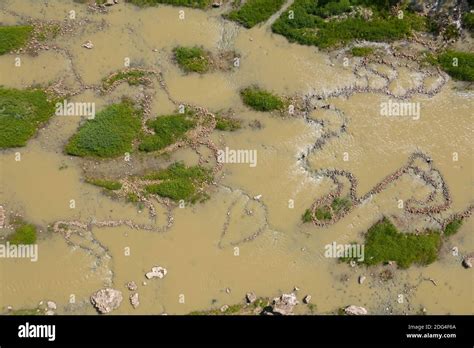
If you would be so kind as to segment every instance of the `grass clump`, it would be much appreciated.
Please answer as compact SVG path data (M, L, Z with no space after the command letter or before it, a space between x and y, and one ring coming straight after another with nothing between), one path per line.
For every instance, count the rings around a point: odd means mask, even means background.
M472 33L474 32L474 13L473 13L467 12L469 13L465 13L462 18L463 27Z
M354 56L361 57L365 57L371 55L374 51L375 50L371 47L353 47L351 50L352 55Z
M122 184L119 182L110 180L96 179L87 179L86 182L99 187L105 188L105 189L114 191L115 190L119 190L122 188Z
M390 1L345 0L331 1L295 0L292 6L279 17L272 26L273 32L283 35L291 42L296 42L306 45L312 45L325 48L346 44L354 40L383 41L392 41L402 39L410 36L414 30L422 30L425 26L425 19L406 9L402 20L390 13ZM346 18L340 19L329 18L345 13L349 14L353 6L361 6L365 8L370 8L373 14L370 21L366 20L361 14L350 15ZM290 11L294 12L294 16L290 16Z
M68 154L83 157L89 156L92 157L109 158L116 157L132 150L132 142L139 135L141 127L140 117L142 113L129 101L125 100L118 104L110 105L98 113L94 119L88 120L80 127L78 131L69 141L65 149Z
M332 219L332 215L329 207L327 206L321 206L323 207L318 207L315 212L315 216L318 220L322 221L327 220L325 221L330 220Z
M132 203L138 203L140 201L139 197L136 193L132 192L129 192L126 197L126 201Z
M183 200L194 203L203 197L201 193L197 192L197 189L203 184L210 181L212 177L210 172L208 169L198 166L186 167L182 162L176 162L165 169L157 172L148 174L143 178L151 180L161 180L161 183L148 185L145 188L148 193L156 194L160 196L169 198L175 201Z
M471 82L474 81L474 53L450 50L448 50L436 56L429 56L428 61L433 64L438 65L451 76L455 79L458 80Z
M277 12L285 2L285 0L247 0L243 5L227 14L225 17L229 19L237 22L241 24L246 28L250 28L258 24L267 20L271 17L273 13Z
M32 34L33 28L32 26L0 26L0 55L2 55L16 49L23 47L27 42L30 38Z
M222 131L235 131L241 128L241 122L240 120L228 117L216 116L216 126L215 128Z
M313 220L312 217L312 213L310 209L306 209L306 210L302 216L302 219L303 223L307 223L312 221Z
M174 57L177 63L182 70L186 72L195 72L203 74L209 71L211 63L211 58L209 53L202 48L197 46L191 47L184 47L180 46L173 49Z
M331 204L331 207L336 215L349 210L351 208L352 204L351 200L349 198L345 197L342 198L339 197L335 198Z
M245 104L255 110L264 112L268 111L279 110L284 107L284 103L282 99L278 96L273 94L258 87L252 86L241 90L240 94L242 99Z
M34 244L37 239L37 231L36 226L28 223L20 218L18 218L13 221L13 225L15 226L15 230L12 234L8 236L8 242L12 244L18 245L20 244L24 245L29 244Z
M25 146L28 140L36 133L37 129L53 115L55 110L54 103L49 101L45 92L40 90L30 89L32 90L25 90L9 89L0 87L0 149Z
M182 139L187 131L195 127L196 122L189 113L184 114L177 114L161 116L153 120L147 121L147 126L155 131L155 135L148 135L144 136L139 146L140 151L150 152L153 151L160 150Z
M112 76L103 79L102 84L102 88L106 89L110 88L116 81L120 81L125 80L130 86L134 86L142 84L144 80L143 79L149 72L137 69L130 69L128 70L122 71L112 75Z
M365 258L363 262L368 265L373 265L390 261L396 261L397 265L402 268L408 268L411 264L427 265L435 261L437 258L438 251L441 245L441 236L439 232L435 231L427 231L426 233L418 235L407 233L400 233L397 229L386 217L372 226L368 231L365 237Z
M453 221L449 222L446 226L444 230L444 235L448 237L452 235L456 234L462 225L462 219L454 219Z
M164 4L176 6L181 6L195 8L199 8L203 9L209 7L211 3L211 0L126 0L126 2L142 7L149 6L155 6L159 4Z
M42 313L42 311L38 308L32 308L30 309L21 309L13 310L7 314L10 315L16 315L21 316L26 315L30 316L31 315L41 315Z

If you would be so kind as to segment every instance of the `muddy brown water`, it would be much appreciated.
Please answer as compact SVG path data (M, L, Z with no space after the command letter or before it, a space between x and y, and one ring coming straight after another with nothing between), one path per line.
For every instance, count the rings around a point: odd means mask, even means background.
M241 302L246 292L253 291L260 296L273 297L299 287L298 298L311 293L318 313L328 313L348 304L362 305L372 313L416 313L424 306L430 314L453 313L472 314L474 307L471 271L460 267L461 256L474 250L472 218L467 220L459 232L444 244L439 260L432 265L395 271L393 279L383 283L378 275L382 268L351 267L323 256L324 246L333 242L344 243L362 240L361 233L384 215L406 218L397 206L398 199L425 198L430 192L422 182L405 176L330 227L321 228L301 223L301 214L314 200L334 189L329 179L312 177L297 159L323 133L321 127L311 126L301 118L281 117L250 111L241 104L238 89L254 83L281 94L289 95L328 91L356 83L357 78L348 67L333 62L330 57L314 48L290 44L282 37L271 34L267 26L245 30L222 20L217 12L186 9L186 20L179 20L177 8L162 6L145 10L122 4L113 7L107 15L87 13L83 5L66 1L3 1L0 7L14 13L0 11L0 22L8 24L20 23L25 16L46 20L63 20L73 8L77 18L89 20L72 35L56 38L55 43L69 52L73 62L62 52L42 51L35 57L21 55L22 67L14 68L14 54L0 56L0 85L19 88L35 84L44 85L62 78L73 90L79 86L71 71L73 66L85 84L99 84L103 77L124 67L124 58L130 58L132 64L162 71L170 95L174 100L206 107L214 111L232 109L246 127L234 133L213 132L214 143L234 149L257 149L258 163L254 168L246 164L225 164L218 184L210 188L211 198L205 203L173 210L175 225L163 233L119 227L111 228L92 228L92 236L105 247L105 261L98 266L96 258L79 248L68 245L62 236L48 231L47 226L59 220L99 220L130 219L139 223L150 223L147 211L139 212L136 206L109 198L97 188L84 183L80 160L63 154L62 148L79 124L79 118L55 116L25 148L5 150L0 153L0 203L10 212L20 213L29 221L40 227L39 261L0 259L0 308L34 308L41 299L58 302L58 313L94 313L88 297L104 285L123 290L125 300L116 313L181 314ZM453 201L450 212L459 212L472 203L472 112L474 101L472 93L456 91L451 80L439 94L431 98L415 95L412 101L421 103L421 118L415 121L408 118L385 118L379 115L379 104L389 97L381 94L363 93L327 101L343 111L348 120L348 131L311 154L308 161L311 169L336 168L350 170L359 180L359 193L364 194L387 175L406 163L409 155L417 149L429 154L449 185ZM218 48L235 50L241 57L240 67L230 72L215 72L203 75L181 73L171 61L171 49L177 45L201 45L216 52ZM99 109L124 95L135 96L143 92L143 88L122 85L105 97L88 90L74 97L74 101L94 101ZM401 69L397 80L389 85L395 94L420 82L418 77L411 69ZM170 113L176 107L157 85L151 110L155 114ZM135 311L127 301L128 291L123 284L132 280L138 284L141 304ZM173 153L167 161L182 160L189 164L197 163L197 155L188 148ZM163 279L146 280L144 274L154 265L166 266L169 274ZM309 117L327 119L327 127L338 127L336 116L317 109ZM164 209L157 204L158 214L155 225L164 225ZM262 129L253 129L246 125L256 119L262 123ZM80 46L89 39L96 45L91 51ZM423 227L423 218L414 218L412 226ZM359 274L369 278L362 286L357 283ZM253 240L241 242L260 229L261 233ZM452 247L459 247L459 257L451 254ZM398 303L398 294L405 294L405 303ZM299 305L296 313L306 313L305 306ZM70 198L76 201L76 209L69 208ZM15 152L20 152L22 161L15 161ZM458 152L459 161L452 161L453 152ZM343 161L343 152L349 153L349 161ZM259 202L251 198L262 194Z

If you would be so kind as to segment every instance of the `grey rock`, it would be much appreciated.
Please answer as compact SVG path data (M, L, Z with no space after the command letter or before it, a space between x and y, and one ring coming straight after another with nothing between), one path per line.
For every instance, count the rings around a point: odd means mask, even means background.
M123 299L122 293L118 290L110 288L105 288L97 291L91 296L91 302L98 311L102 314L109 313L119 307Z

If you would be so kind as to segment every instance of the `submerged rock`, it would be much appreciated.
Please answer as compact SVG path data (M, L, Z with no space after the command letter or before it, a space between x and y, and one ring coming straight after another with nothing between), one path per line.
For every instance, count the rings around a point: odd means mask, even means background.
M126 284L126 285L128 289L128 290L132 291L136 291L138 287L136 283L133 281L131 281Z
M151 272L147 272L145 276L146 276L147 279L152 279L156 277L162 279L167 273L167 269L164 268L160 266L156 266L152 268Z
M118 308L123 300L122 293L118 290L110 288L104 288L106 289L101 289L94 293L91 297L91 302L98 311L102 314L108 313Z
M273 301L272 308L273 313L284 315L291 315L293 310L295 306L299 303L294 293L289 293L291 294L282 294L279 298L275 298Z
M349 315L364 315L368 314L367 310L363 307L352 305L350 305L344 309L344 312Z

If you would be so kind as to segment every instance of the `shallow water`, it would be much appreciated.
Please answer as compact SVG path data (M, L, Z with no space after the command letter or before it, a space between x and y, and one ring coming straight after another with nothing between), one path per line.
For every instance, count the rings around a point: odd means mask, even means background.
M284 38L271 34L267 26L244 30L220 19L217 13L186 9L186 19L181 21L176 8L163 6L142 10L120 3L106 15L94 14L87 16L91 22L79 28L77 34L58 38L55 42L70 53L72 62L63 54L55 51L43 52L36 57L22 56L22 67L12 70L13 55L0 56L0 84L18 88L70 78L72 65L85 84L96 85L108 74L124 67L124 59L129 57L132 64L162 71L171 99L198 105L214 111L232 109L245 125L258 118L264 127L256 131L247 126L234 133L215 132L211 137L216 143L234 149L252 149L257 151L258 164L254 169L247 164L225 164L222 178L211 189L208 202L173 210L175 224L164 233L130 229L126 227L92 228L92 237L106 248L105 255L111 259L98 268L93 265L97 260L83 250L69 246L61 236L46 231L57 220L130 219L139 223L151 223L147 213L138 211L134 205L111 199L84 181L80 160L63 154L62 148L79 124L79 118L54 117L25 148L6 150L0 153L0 202L7 210L20 213L29 221L41 227L38 263L0 259L0 307L33 308L42 300L55 300L58 304L58 313L95 313L88 301L89 295L106 284L124 292L124 303L115 313L179 314L240 302L247 291L253 291L259 296L273 297L299 286L298 298L310 293L319 313L328 313L348 304L364 305L371 313L416 313L425 306L429 314L448 313L471 314L474 309L470 271L460 267L460 257L450 254L451 246L458 246L461 255L473 251L472 220L468 219L460 231L444 245L439 261L427 267L396 271L394 279L382 283L378 276L380 269L353 268L323 256L324 244L362 241L361 233L384 215L397 217L402 215L397 206L398 199L425 198L430 192L420 181L404 176L330 227L321 228L301 223L301 215L316 199L334 188L326 178L315 178L301 166L297 158L321 136L321 130L299 118L282 117L250 111L241 103L238 90L254 83L284 95L319 93L354 84L357 79L351 70L313 48L288 43ZM473 164L471 135L473 95L460 95L450 81L436 97L415 96L412 100L421 102L421 118L415 121L408 118L385 118L379 115L379 104L388 98L383 94L360 93L347 98L334 98L327 101L344 113L348 121L347 133L332 139L308 158L311 169L331 168L346 169L359 179L358 195L363 195L382 179L406 163L410 154L417 149L429 154L447 182L453 199L451 212L463 211L472 201ZM241 67L230 72L216 72L205 75L183 74L171 61L171 49L176 45L201 45L215 53L219 47L236 51L241 57ZM17 1L0 1L0 5L20 15L43 19L63 20L70 9L76 9L78 18L86 18L84 7L73 2ZM88 90L75 96L74 100L96 102L98 109L124 95L133 96L143 92L142 87L121 86L105 97ZM419 83L417 75L403 68L398 78L389 87L396 94ZM175 109L165 92L157 87L152 107L153 114L169 113ZM125 283L132 280L139 284L140 306L134 310L128 303ZM178 159L196 165L197 157L193 151L187 149L174 152L169 160L156 160L162 165ZM144 274L156 265L167 267L169 274L163 279L146 280ZM339 127L336 115L318 110L310 117L327 119L327 129ZM0 12L0 22L9 23L17 17ZM163 208L158 206L157 226L164 225ZM96 45L91 51L80 46L89 39ZM361 273L369 277L362 286L356 282ZM254 240L242 242L260 229L264 229ZM408 300L400 305L396 299L402 292ZM21 162L14 161L16 151L21 153ZM76 209L69 208L70 199L75 199ZM70 294L76 295L76 304L70 304ZM458 152L459 160L453 163L453 152ZM343 152L349 153L349 161L343 161ZM437 279L435 286L424 278ZM69 82L72 88L77 88L77 82ZM414 218L413 226L423 224ZM251 198L261 194L260 202ZM300 305L296 312L305 312Z

